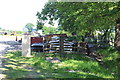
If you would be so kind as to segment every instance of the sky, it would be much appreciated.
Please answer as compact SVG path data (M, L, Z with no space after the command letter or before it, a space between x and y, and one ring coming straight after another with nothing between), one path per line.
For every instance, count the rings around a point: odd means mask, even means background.
M36 25L37 19L36 13L39 11L40 12L44 6L44 4L49 0L0 0L0 26L2 29L13 30L18 30L22 31L25 26L27 23L31 23L35 25Z

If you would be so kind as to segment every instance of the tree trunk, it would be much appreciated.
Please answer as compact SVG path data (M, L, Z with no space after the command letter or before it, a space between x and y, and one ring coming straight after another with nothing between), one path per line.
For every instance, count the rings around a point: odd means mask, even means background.
M115 34L115 44L114 44L116 49L120 52L120 19L119 17L116 21Z

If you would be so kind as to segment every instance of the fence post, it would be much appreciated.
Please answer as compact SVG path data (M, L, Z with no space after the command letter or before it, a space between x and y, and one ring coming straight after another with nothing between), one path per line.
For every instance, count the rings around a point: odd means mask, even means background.
M64 37L62 36L60 36L60 41L59 39L60 43L59 41L60 46L59 49L60 47L59 52L61 54L65 53L64 52Z
M77 47L77 53L79 53L80 48L80 44L78 42Z
M22 56L27 57L31 57L31 34L27 33L24 33L22 39Z

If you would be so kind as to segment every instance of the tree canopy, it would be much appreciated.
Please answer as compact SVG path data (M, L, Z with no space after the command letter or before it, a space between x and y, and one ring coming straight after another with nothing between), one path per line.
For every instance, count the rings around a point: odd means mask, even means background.
M32 32L34 25L32 23L28 23L25 25L25 29L26 28L28 32Z
M46 34L44 35L49 34L55 34L56 32L56 28L52 27L47 27L45 26L41 29L43 30L43 34Z
M38 12L37 14L39 22L39 24L43 24L47 21L49 20L49 24L53 24L54 20L58 20L58 24L66 31L70 32L71 33L73 32L79 34L90 31L92 32L96 30L106 29L110 28L114 28L112 27L115 26L115 21L120 15L120 3L118 2L114 3L116 2L105 2L107 3L103 2L49 2L44 6L44 10L43 8L42 12Z

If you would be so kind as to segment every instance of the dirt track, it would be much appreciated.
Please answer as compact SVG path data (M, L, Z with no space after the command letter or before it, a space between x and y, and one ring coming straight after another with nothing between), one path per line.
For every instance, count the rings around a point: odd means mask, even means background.
M19 41L16 41L16 36L0 36L0 54L4 54L7 50L17 50L21 49L21 47L20 43L17 42ZM17 40L21 40L20 39L20 37L18 38L17 36Z
M14 36L7 36L9 35L4 36L0 35L0 41L16 41L16 37L18 41L19 40L22 38L22 36L16 36L18 37Z
M16 36L0 36L0 69L4 68L2 66L2 59L4 54L8 51L13 50L11 51L17 50L21 50L21 44L16 41ZM0 79L4 78L4 75L2 74L2 70L0 70Z

